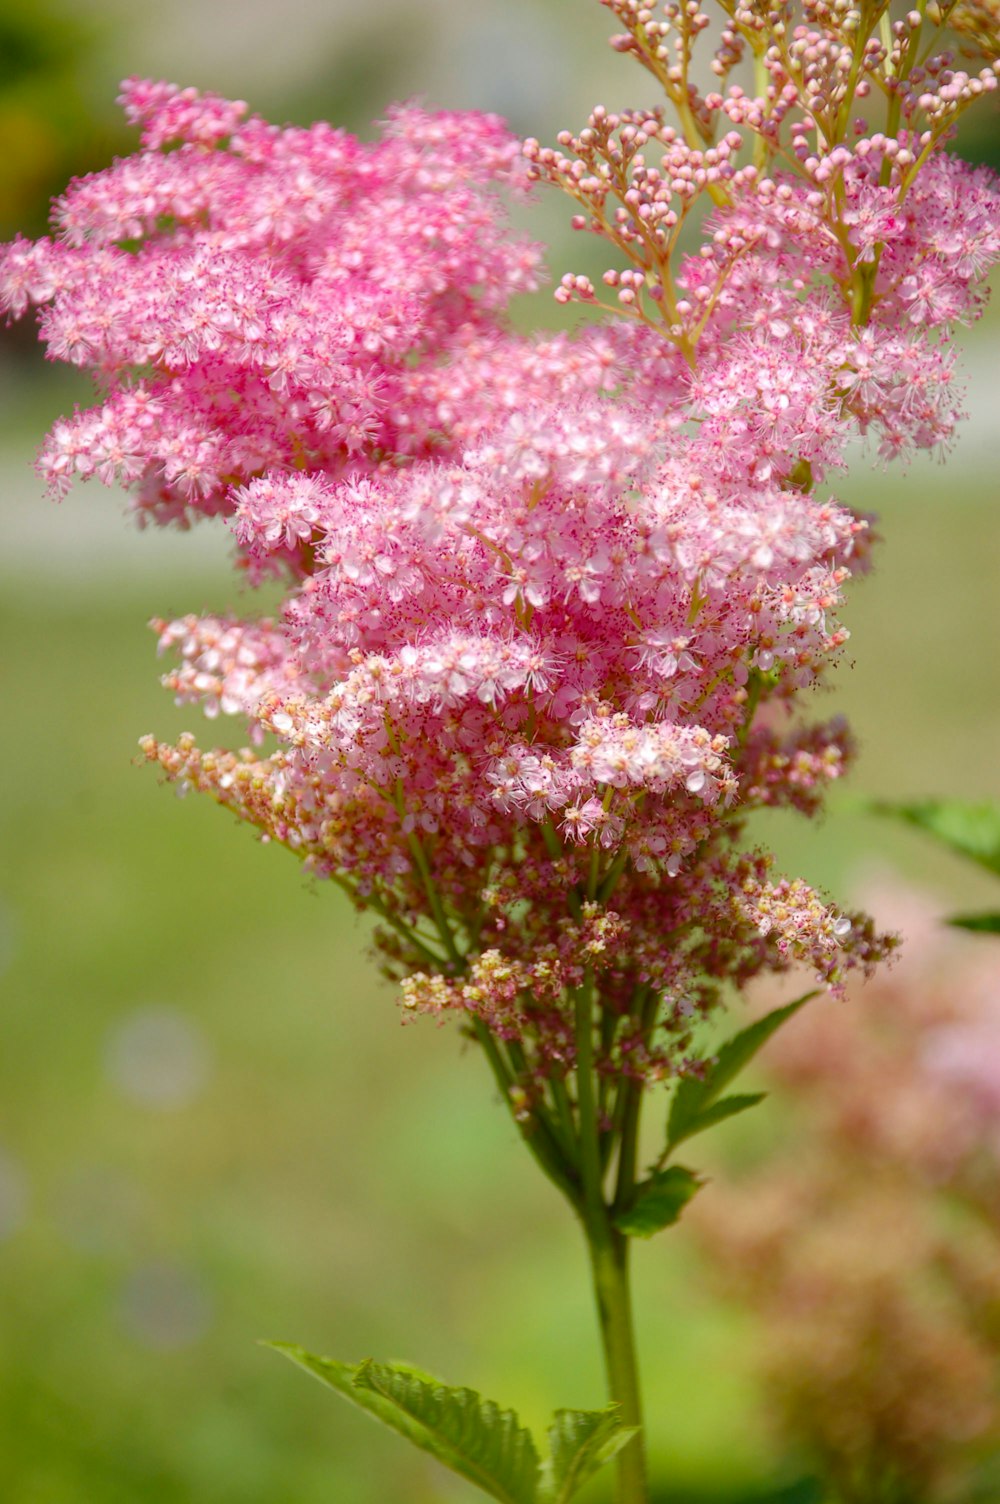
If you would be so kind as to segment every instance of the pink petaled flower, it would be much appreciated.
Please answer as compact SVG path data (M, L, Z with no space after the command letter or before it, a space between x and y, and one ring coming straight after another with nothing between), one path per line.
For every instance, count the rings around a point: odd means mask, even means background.
M157 634L160 653L175 648L181 656L181 666L163 677L164 686L174 690L178 704L201 703L204 712L210 719L221 713L254 718L266 694L296 685L298 668L285 640L270 621L260 621L251 625L232 620L190 616L170 622L157 619L150 624ZM259 740L259 727L251 725L251 733Z
M15 317L37 302L49 352L100 376L102 403L55 425L40 466L57 494L77 475L130 485L140 521L185 525L202 516L226 518L250 582L283 579L288 594L274 623L185 618L157 629L182 662L166 681L181 700L245 717L253 738L274 737L270 753L202 752L191 739L143 748L179 784L204 790L378 912L385 960L414 1012L458 1009L521 1047L524 1100L573 1062L572 990L597 975L607 1020L600 1069L657 1081L692 1059L693 1030L731 983L801 964L833 988L885 949L862 916L844 916L802 882L773 878L768 857L741 850L744 813L783 804L812 815L852 754L842 726L810 727L794 714L848 640L839 616L845 581L866 559L866 522L822 488L860 430L887 456L948 442L958 413L943 329L980 311L979 278L1000 252L994 179L928 149L974 86L929 62L920 95L902 97L896 135L841 127L844 77L882 88L902 56L866 50L852 76L853 35L818 17L761 56L768 89L753 99L726 78L762 19L744 7L712 60L719 92L684 95L680 131L659 110L595 111L582 132L561 132L558 149L517 142L495 116L397 107L371 144L325 125L279 129L216 96L130 79L122 102L144 134L138 153L72 185L55 206L55 238L2 251L0 302ZM506 198L549 180L574 197L577 226L605 235L618 259L599 282L567 272L555 296L611 305L618 318L569 333L517 336L506 321L511 297L538 285L541 252L509 227ZM611 0L627 31L617 43L659 69L633 0ZM678 238L703 224L696 254Z
M142 126L143 146L154 149L179 141L194 142L209 146L216 146L233 134L247 113L247 105L241 101L231 102L212 94L203 94L192 88L179 89L172 85L132 77L123 82L119 100L130 123Z
M852 245L858 247L858 262L873 263L876 258L876 246L901 238L908 228L906 218L898 202L898 196L893 189L872 184L864 184L843 211L842 220L848 228L848 237Z
M297 544L308 542L324 517L329 490L318 478L294 472L285 477L262 477L235 491L233 497L235 504L232 526L238 542L251 553L265 555L282 547L290 549Z

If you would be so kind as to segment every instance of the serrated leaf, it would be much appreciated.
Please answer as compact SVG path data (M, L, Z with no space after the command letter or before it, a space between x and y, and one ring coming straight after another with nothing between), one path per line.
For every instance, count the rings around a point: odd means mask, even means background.
M621 1406L613 1405L602 1411L557 1410L549 1429L550 1455L542 1466L543 1485L541 1497L545 1504L566 1504L602 1466L611 1460L639 1431L639 1426L625 1426L621 1419Z
M405 1364L379 1363L369 1359L355 1366L317 1356L291 1344L271 1343L275 1349L475 1485L504 1504L537 1504L540 1459L533 1439L512 1410L504 1410L467 1388L452 1388Z
M747 1094L718 1100L722 1092L780 1027L817 993L813 990L789 1004L773 1010L721 1045L712 1064L702 1078L686 1077L679 1082L673 1097L668 1118L667 1148L670 1152L681 1142L715 1123L755 1104L763 1094ZM725 1103L732 1104L726 1111L719 1111Z
M880 802L872 805L873 811L908 823L931 834L957 853L977 862L1000 877L1000 805L985 803L974 804L956 800L923 800L909 803Z
M452 1388L422 1376L407 1366L366 1362L359 1370L355 1386L369 1388L394 1404L429 1431L435 1444L429 1448L449 1465L498 1498L522 1504L532 1504L536 1497L539 1458L531 1433L521 1425L515 1411L502 1409L469 1388ZM443 1448L452 1454L449 1462Z
M950 916L947 921L949 925L974 932L995 934L1000 933L1000 913L989 912L978 914Z
M613 1216L615 1228L629 1236L650 1237L660 1230L677 1222L684 1208L704 1182L690 1170L682 1166L675 1165L655 1172L637 1187L633 1201Z

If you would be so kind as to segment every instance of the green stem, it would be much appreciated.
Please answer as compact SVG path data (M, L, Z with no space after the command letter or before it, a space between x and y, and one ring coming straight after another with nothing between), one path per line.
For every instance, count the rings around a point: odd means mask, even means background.
M577 992L575 1000L575 1022L577 1089L579 1120L580 1157L584 1189L584 1203L588 1233L607 1221L603 1191L598 1139L598 1129L594 1083L593 1020L593 979L589 971Z
M351 902L362 911L371 911L379 915L381 919L399 933L402 938L436 970L441 970L444 962L415 932L412 926L408 925L396 915L376 895L369 895L360 900L355 890L347 880L333 873L332 879L347 895Z
M412 833L408 836L408 843L417 869L421 877L435 924L452 964L460 970L463 965L463 959L456 945L453 931L434 881L422 843L418 836Z
M499 1045L484 1022L473 1014L469 1020L476 1038L482 1047L506 1106L510 1110L523 1141L542 1171L574 1208L579 1210L580 1198L573 1168L566 1160L549 1126L547 1116L538 1105L524 1121L514 1113L510 1092L515 1080L504 1059Z
M756 95L765 100L770 79L770 75L764 61L764 45L758 42L754 49L754 87ZM759 173L763 174L766 170L770 153L767 140L761 133L754 137L753 152L753 162Z
M604 1196L594 1086L593 1035L593 978L588 974L575 999L577 1097L579 1117L580 1159L584 1194L580 1214L588 1245L610 1400L620 1405L624 1423L642 1427L640 1392L632 1321L628 1263L628 1239L613 1228ZM623 1449L618 1458L616 1504L648 1504L645 1453L641 1431Z
M614 1206L618 1209L627 1205L635 1186L636 1161L638 1146L638 1133L642 1102L642 1085L640 1081L630 1080L622 1084L624 1099L618 1169Z
M642 1411L631 1305L629 1270L629 1240L605 1223L605 1236L596 1241L587 1229L593 1285L598 1313L610 1400L620 1405L623 1423L631 1426L642 1427ZM641 1431L619 1453L616 1504L648 1504L645 1450Z
M620 1144L613 1210L617 1211L629 1205L636 1183L636 1170L643 1099L643 1085L640 1080L626 1079L621 1082L619 1089L621 1095ZM644 1046L648 1046L657 1019L659 996L654 988L644 985L637 988L632 1001L632 1014L637 1016L640 1034Z
M560 1126L562 1142L570 1147L570 1161L575 1167L577 1163L577 1141L572 1107L564 1080L557 1075L553 1075L548 1083L556 1111L557 1121Z

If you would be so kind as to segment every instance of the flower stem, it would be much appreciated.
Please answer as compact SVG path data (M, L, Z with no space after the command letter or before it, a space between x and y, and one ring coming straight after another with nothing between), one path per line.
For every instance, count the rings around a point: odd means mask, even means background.
M632 1314L629 1272L629 1239L616 1231L605 1221L604 1237L597 1238L587 1229L594 1291L600 1327L610 1399L620 1405L623 1423L632 1426L642 1427L642 1410ZM648 1504L645 1450L641 1431L619 1453L616 1504Z
M624 1424L641 1427L642 1418L629 1286L628 1239L613 1227L604 1197L598 1135L593 1069L593 981L589 974L576 994L576 1063L581 1165L584 1194L579 1210L589 1248L593 1284L604 1355L610 1401L620 1404ZM648 1504L644 1445L641 1431L619 1453L616 1504Z
M548 1117L543 1110L537 1108L526 1122L514 1115L514 1120L527 1147L543 1172L573 1207L579 1207L579 1193L573 1177L573 1169L565 1160L549 1125ZM470 1015L470 1023L474 1034L484 1050L503 1100L511 1108L510 1093L513 1077L506 1064L499 1046L485 1023L474 1015Z

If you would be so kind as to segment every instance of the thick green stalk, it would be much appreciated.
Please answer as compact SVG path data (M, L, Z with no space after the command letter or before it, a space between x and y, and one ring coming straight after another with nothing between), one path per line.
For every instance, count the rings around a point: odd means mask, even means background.
M588 1244L610 1399L621 1406L624 1423L641 1427L642 1416L629 1287L628 1239L614 1229L604 1197L594 1085L593 1040L593 982L589 974L576 996L576 1064L581 1166L584 1195L580 1214ZM644 1443L641 1431L618 1456L617 1504L648 1504Z
M598 1312L610 1399L621 1406L622 1419L628 1425L642 1427L642 1409L631 1302L629 1271L629 1239L606 1224L603 1237L595 1238L587 1228L593 1283ZM644 1440L641 1432L619 1453L616 1504L649 1504Z

